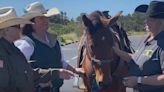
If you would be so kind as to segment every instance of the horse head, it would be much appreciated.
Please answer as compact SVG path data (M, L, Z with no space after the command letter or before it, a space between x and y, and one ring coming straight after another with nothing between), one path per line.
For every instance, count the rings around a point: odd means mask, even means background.
M116 69L116 68L118 64L118 57L114 52L112 48L112 47L117 40L117 39L114 35L109 28L109 26L111 26L117 21L118 17L114 16L113 18L107 19L100 11L96 11L94 12L93 12L89 15L88 16L84 15L83 14L82 19L86 29L86 42L85 40L86 53L88 57L91 62L91 64L96 75L96 81L100 89L110 89L110 88L112 85L113 80L112 75Z

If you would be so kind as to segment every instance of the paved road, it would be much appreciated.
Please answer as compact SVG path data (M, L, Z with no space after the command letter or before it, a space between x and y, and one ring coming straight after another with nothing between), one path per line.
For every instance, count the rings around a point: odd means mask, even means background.
M77 56L77 48L78 44L76 43L77 44L72 44L65 46L62 47L63 55L65 59L68 63L74 67L76 67L77 62L76 64ZM73 88L72 84L73 86L73 79L70 80L65 80L64 83L63 88L62 86L61 92L81 92L83 91L76 89L78 88Z
M147 36L129 36L130 41L131 41L132 46L136 51L137 48L146 37Z
M63 54L66 61L71 65L75 67L76 67L77 62L76 64L77 54L77 48L78 44L76 43L74 44L72 44L65 46L62 47ZM70 80L68 80L64 82L64 84L61 89L61 92L81 92L83 91L76 89L78 88L73 88L72 84L73 86L73 79ZM131 36L129 37L132 43L133 48L136 50L141 41L141 39L145 38L142 36ZM127 89L127 92L132 92L132 90L131 89Z

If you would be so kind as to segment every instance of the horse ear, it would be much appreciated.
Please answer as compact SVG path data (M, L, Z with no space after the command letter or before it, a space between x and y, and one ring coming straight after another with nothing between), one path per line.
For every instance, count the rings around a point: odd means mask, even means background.
M94 29L94 27L90 19L88 19L86 15L82 15L82 19L84 24L89 30L90 31Z
M89 20L86 15L82 15L82 19L85 26L87 26Z
M122 11L119 11L116 15L110 18L108 24L110 26L114 24L118 19L121 15L122 13Z

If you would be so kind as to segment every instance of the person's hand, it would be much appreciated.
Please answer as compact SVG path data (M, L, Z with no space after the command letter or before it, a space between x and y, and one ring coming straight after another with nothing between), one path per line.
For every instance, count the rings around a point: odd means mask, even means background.
M131 76L129 77L125 77L123 80L123 84L128 87L132 88L137 85L137 77L135 76Z
M75 68L75 73L82 77L85 75L85 70L84 72L83 68Z
M68 80L72 78L74 76L73 72L70 71L65 69L59 69L59 77L62 79Z
M116 16L121 16L121 15L123 12L124 11L120 11L116 13Z

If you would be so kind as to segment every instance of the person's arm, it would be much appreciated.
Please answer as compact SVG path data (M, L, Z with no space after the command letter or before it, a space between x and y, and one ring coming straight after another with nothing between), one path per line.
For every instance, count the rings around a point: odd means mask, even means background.
M113 49L118 56L123 60L127 62L130 62L132 58L132 54L130 53L128 53L122 50L120 50L118 45L115 45L113 48Z
M138 76L140 77L134 76L125 77L123 82L125 86L133 88L135 86L139 83L142 84L148 85L152 85L157 86L164 85L164 74L159 75L147 76L142 77Z
M141 77L141 82L142 84L153 85L164 85L164 74L160 74L162 75L157 75L144 77Z
M52 68L48 69L44 69L36 68L38 69L34 69L34 79L36 83L42 83L47 82L51 80L55 80L60 78L61 79L67 79L65 80L71 79L72 76L74 76L72 72L68 70L64 69L50 69Z
M77 74L81 76L85 75L84 74L84 70L81 68L75 68L70 65L65 61L61 61L64 63L62 64L66 66L62 68L66 69L72 71L72 72Z
M84 74L84 70L81 68L75 68L70 65L65 61L67 60L64 60L64 57L62 51L61 52L61 61L64 69L66 69L72 71L72 72L80 75L81 76L85 75Z

